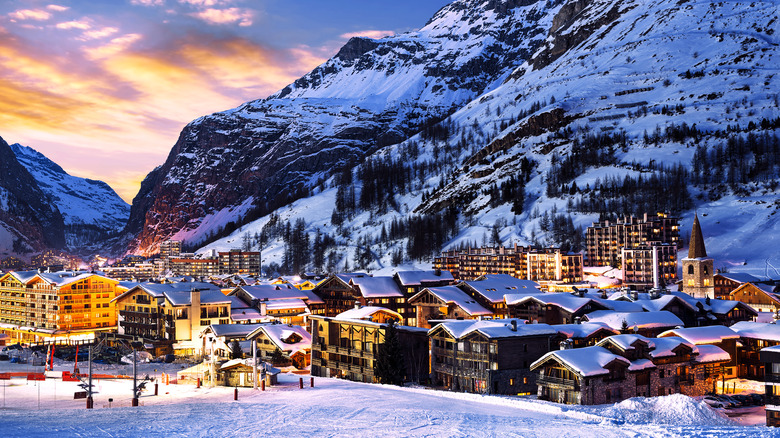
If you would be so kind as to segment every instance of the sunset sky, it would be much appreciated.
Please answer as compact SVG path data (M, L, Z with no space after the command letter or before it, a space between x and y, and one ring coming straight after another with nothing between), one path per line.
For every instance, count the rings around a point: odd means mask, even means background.
M54 1L0 1L0 136L9 143L21 143L43 153L73 175L103 180L110 184L127 202L131 202L146 174L164 161L184 125L202 115L233 108L243 102L266 97L329 58L353 35L377 37L417 29L450 0L320 0L108 0Z

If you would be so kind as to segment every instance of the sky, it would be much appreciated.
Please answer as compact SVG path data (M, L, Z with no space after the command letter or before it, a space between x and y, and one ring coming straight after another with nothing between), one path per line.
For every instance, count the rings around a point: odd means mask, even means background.
M131 202L146 174L163 163L185 124L201 116L236 107L244 102L267 97L328 59L353 35L376 38L417 29L450 0L324 0L147 0L17 1L1 0L0 9L0 136L10 144L18 143L38 150L75 176L104 180L127 202Z

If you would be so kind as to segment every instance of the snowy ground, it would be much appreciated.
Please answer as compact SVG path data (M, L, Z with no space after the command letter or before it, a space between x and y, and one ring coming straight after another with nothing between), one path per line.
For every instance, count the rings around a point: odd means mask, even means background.
M733 437L780 436L780 431L760 426L744 426L683 396L631 399L618 404L592 407L565 406L517 397L502 397L443 392L419 388L401 388L357 383L333 379L315 378L315 388L310 388L308 376L304 376L304 389L298 389L298 375L281 375L281 384L263 392L241 387L238 401L233 400L233 388L215 388L160 384L158 397L153 395L153 388L141 397L139 408L130 408L132 380L97 380L94 410L85 410L85 400L73 400L73 392L80 390L75 383L52 379L41 382L29 382L20 377L0 382L3 387L0 433L3 437L72 436L146 436L286 436L491 436L555 437L559 436L606 437ZM173 373L182 367L174 364L143 364L138 374ZM0 372L41 371L40 367L0 362ZM133 368L101 366L97 372L131 373ZM68 370L73 364L61 363L54 371ZM114 399L109 408L108 398Z

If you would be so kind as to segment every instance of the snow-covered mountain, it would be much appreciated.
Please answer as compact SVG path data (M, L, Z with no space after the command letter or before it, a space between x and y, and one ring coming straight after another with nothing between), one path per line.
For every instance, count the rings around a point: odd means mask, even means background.
M56 206L52 206L34 178L17 159L12 148L0 137L0 255L4 256L21 254L51 248L62 248L65 244L63 219Z
M105 246L105 239L120 232L126 224L129 216L130 206L120 198L106 182L71 176L58 165L42 154L32 148L16 144L10 146L20 164L24 166L36 181L38 186L48 198L48 202L60 211L65 227L65 238L68 249L77 252Z
M442 248L465 244L534 243L577 247L578 230L604 215L670 210L682 217L682 235L687 235L695 208L700 214L708 251L719 267L762 270L780 264L777 214L780 173L779 20L775 1L735 1L727 2L578 0L558 2L457 1L439 11L421 31L380 40L352 40L337 56L271 98L197 120L187 127L165 165L153 172L133 208L136 215L145 211L146 228L131 248L151 251L155 242L173 236L195 243L219 230L238 228L232 234L203 248L260 247L266 264L287 262L289 268L343 269L348 266L375 270L409 260L424 263ZM469 86L485 69L484 54L488 47L503 67L474 86ZM284 187L297 190L297 183L311 183L292 197L271 198ZM224 138L236 144L255 146L225 155ZM209 190L227 200L223 207L210 206ZM226 185L254 188L253 194L237 196ZM313 254L300 259L297 248L303 239ZM176 209L183 192L196 208ZM484 63L474 69L456 68L478 58ZM204 166L218 157L221 171ZM513 46L517 54L504 60L502 53ZM500 30L520 28L524 33L505 34ZM381 142L376 132L393 133ZM412 52L410 40L423 46ZM350 140L341 132L359 132ZM303 266L290 265L292 260L304 260ZM532 35L532 41L514 39Z
M367 155L387 145L395 144L438 121L500 83L542 43L559 2L508 2L460 0L440 10L425 27L417 31L380 39L353 38L331 59L269 98L250 102L235 109L200 118L186 126L165 163L148 175L134 201L127 232L138 235L129 248L140 253L154 252L159 242L172 236L194 244L217 232L227 216L237 223L260 216L309 194L310 190L342 168L352 168Z

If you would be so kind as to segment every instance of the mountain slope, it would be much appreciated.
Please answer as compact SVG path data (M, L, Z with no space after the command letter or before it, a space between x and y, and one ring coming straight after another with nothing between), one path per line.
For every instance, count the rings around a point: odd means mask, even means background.
M450 247L461 244L530 243L576 247L578 230L603 216L669 209L682 217L682 235L689 233L693 208L699 210L708 250L721 268L762 270L780 265L777 249L780 169L780 120L778 62L780 39L776 3L768 1L695 2L655 1L570 1L555 8L552 19L546 19L545 43L501 84L467 104L438 125L441 135L422 134L377 151L349 177L330 180L317 195L294 203L205 248L226 248L244 241L263 248L265 261L283 264L292 245L277 223L302 221L311 240L318 230L334 239L330 268L359 267L378 269L410 258L423 262L440 250L437 240ZM400 221L422 225L417 218L438 218L443 225L454 208L457 220L442 233L427 231L428 256L412 255L416 238L413 232L392 233ZM400 183L378 171L386 168L405 176ZM308 267L326 267L311 260Z
M126 232L137 236L130 244L131 252L154 253L159 242L172 236L195 244L229 225L220 219L229 215L234 223L260 216L322 187L320 183L342 168L349 168L385 145L397 143L455 111L465 103L502 82L514 68L531 55L541 43L559 5L555 2L460 0L440 10L422 30L376 40L353 37L333 58L268 99L249 102L235 109L200 118L186 126L165 163L148 176L134 202Z
M17 144L10 146L20 164L26 168L37 182L38 187L47 195L49 200L60 212L64 221L66 244L73 251L80 251L101 245L107 236L116 234L123 229L129 216L130 206L121 199L108 184L104 182L71 176L58 165L34 149Z
M63 219L56 206L52 206L34 178L18 160L10 146L0 137L0 254L18 254L50 248L63 248L65 244Z

